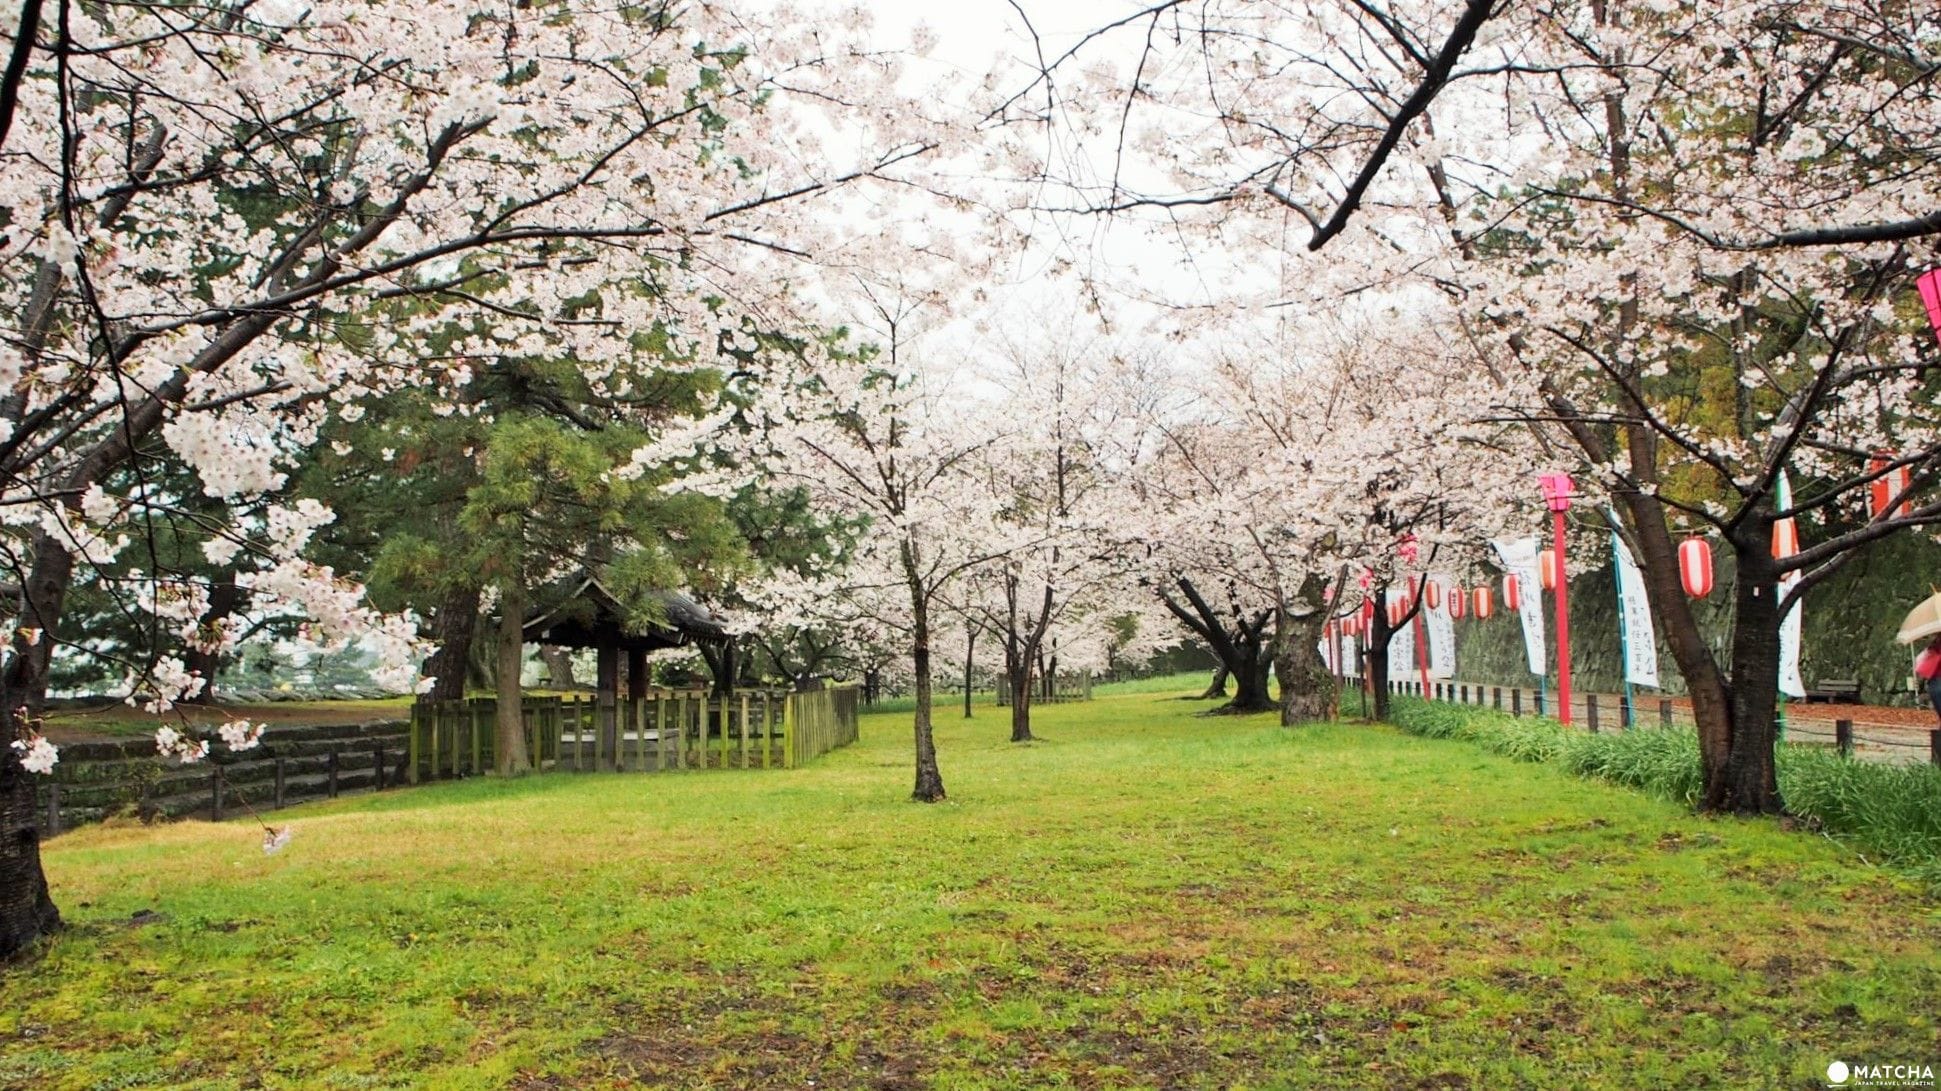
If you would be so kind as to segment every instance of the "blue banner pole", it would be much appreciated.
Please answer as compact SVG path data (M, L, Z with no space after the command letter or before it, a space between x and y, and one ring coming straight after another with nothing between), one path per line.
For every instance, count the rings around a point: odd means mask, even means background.
M1623 692L1622 725L1627 731L1632 727L1633 693L1630 675L1631 666L1628 639L1628 605L1624 593L1623 570L1619 553L1619 537L1615 529L1611 535L1613 566L1617 589L1618 614Z

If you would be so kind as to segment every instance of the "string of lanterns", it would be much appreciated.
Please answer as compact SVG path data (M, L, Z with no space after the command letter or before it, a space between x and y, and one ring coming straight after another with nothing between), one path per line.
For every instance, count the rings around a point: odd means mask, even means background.
M1894 465L1895 451L1875 451L1867 467L1871 482L1868 509L1872 519L1903 517L1910 511L1911 465ZM1450 618L1459 620L1468 615L1479 621L1493 617L1495 602L1492 588L1485 584L1466 590L1456 583L1445 588L1440 580L1426 579L1420 586L1421 603L1430 611L1446 610ZM1714 556L1708 539L1695 535L1682 540L1676 552L1682 590L1693 599L1704 599L1715 589ZM1327 623L1327 638L1356 637L1372 629L1374 604L1366 599L1360 611ZM1789 516L1775 521L1772 534L1772 555L1778 560L1800 552L1797 520ZM1541 550L1538 557L1538 574L1543 591L1554 591L1559 576L1555 550ZM1517 574L1511 573L1502 577L1502 599L1505 610L1516 614L1521 608L1521 587ZM1387 603L1389 628L1398 628L1416 605L1412 597L1398 596Z

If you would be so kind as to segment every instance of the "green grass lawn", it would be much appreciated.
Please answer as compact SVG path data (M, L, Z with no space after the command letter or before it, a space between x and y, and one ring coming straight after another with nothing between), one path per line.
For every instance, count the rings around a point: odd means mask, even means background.
M1195 719L1196 705L1149 693L1039 709L1040 744L1012 747L1003 710L943 714L940 745L950 804L909 804L908 716L867 717L861 744L800 770L480 780L283 811L298 833L284 854L264 858L248 825L83 829L47 846L46 866L72 927L42 955L0 978L0 1087L866 1087L1821 1087L1828 1062L1940 1063L1941 915L1914 887L1822 839L1760 823L1699 819L1672 805L1453 742L1409 738L1377 726L1278 729L1269 717Z

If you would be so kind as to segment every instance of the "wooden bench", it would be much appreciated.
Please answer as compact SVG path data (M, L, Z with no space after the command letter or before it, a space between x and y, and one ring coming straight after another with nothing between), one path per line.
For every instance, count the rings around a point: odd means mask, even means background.
M1857 704L1861 703L1861 684L1855 679L1823 679L1818 681L1814 687L1808 690L1803 700L1807 702L1846 703Z

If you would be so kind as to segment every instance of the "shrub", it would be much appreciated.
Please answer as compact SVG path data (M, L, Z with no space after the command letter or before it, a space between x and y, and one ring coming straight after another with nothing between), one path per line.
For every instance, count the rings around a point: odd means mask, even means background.
M1932 885L1941 886L1941 769L1931 765L1896 766L1852 760L1824 748L1781 744L1777 756L1779 784L1790 812L1845 840L1864 853L1911 871ZM1391 719L1402 731L1423 737L1465 740L1520 761L1554 763L1575 774L1619 784L1689 805L1697 800L1702 784L1696 733L1691 729L1667 728L1596 734L1576 732L1551 719L1511 717L1497 711L1398 697L1391 701Z

